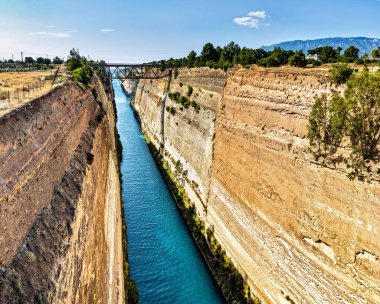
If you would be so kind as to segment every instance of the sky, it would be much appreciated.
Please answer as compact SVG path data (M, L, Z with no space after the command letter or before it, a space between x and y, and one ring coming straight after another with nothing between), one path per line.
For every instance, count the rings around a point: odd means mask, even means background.
M233 40L241 46L253 48L285 41L335 37L354 37L363 36L373 38L380 38L380 0L247 0L134 0L0 0L0 58L10 58L19 59L21 50L27 56L37 57L56 56L66 58L71 48L79 49L80 53L93 59L102 59L108 62L140 63L154 60L185 57L192 49L199 53L203 45L208 42L222 46Z

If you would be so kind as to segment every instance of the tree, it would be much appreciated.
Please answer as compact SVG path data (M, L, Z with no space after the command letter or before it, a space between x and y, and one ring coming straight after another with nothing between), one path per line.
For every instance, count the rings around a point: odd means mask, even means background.
M333 48L334 47L328 46L322 46L324 47L319 47L315 49L307 51L311 55L318 55L319 60L324 63L333 63L337 61L338 57L338 51Z
M204 45L201 54L201 56L204 62L211 61L217 62L219 60L218 55L218 54L212 43L208 43Z
M294 55L290 56L288 60L288 64L292 66L299 67L305 67L307 64L307 60L303 51L297 51Z
M63 60L56 56L55 58L54 56L53 63L54 64L62 64L63 62Z
M349 143L347 147L350 152L349 157L344 159L351 171L348 177L362 180L372 173L371 165L379 162L380 158L379 146L380 142L380 74L370 74L367 68L360 75L351 77L348 81L346 89L343 96L337 94L333 95L330 104L326 95L317 98L314 104L309 118L308 135L311 149L316 158L334 153L341 144L344 137L349 138ZM379 169L376 173L380 173Z
M323 96L318 97L313 105L309 119L308 132L308 136L312 152L317 159L321 156L325 157L328 155L336 152L337 147L341 144L346 127L346 123L347 109L344 98L338 94L334 94L332 97L331 102L329 102L326 94L321 95Z
M87 61L85 57L81 57L78 50L72 49L70 52L69 58L68 58L66 62L66 66L68 71L73 71L85 65L86 65Z
M79 53L79 52L78 48L76 51L74 48L70 50L69 55L70 53L69 58L74 59L81 60L82 58Z
M257 62L257 63L259 66L270 67L277 67L281 65L281 63L277 58L276 56L271 55L271 56L264 58Z
M316 158L318 158L323 154L325 154L327 143L327 132L328 116L327 109L328 111L327 100L327 95L324 94L320 97L316 99L314 104L313 104L309 119L308 132L308 136L310 144L312 151Z
M44 64L49 65L51 64L51 59L47 58L44 58L43 61Z
M32 64L35 62L33 58L31 57L25 57L25 63Z
M371 56L372 58L376 58L380 57L380 46L377 50L375 49L371 50Z
M352 69L346 64L342 63L332 64L330 71L330 76L333 82L334 82L337 84L342 84L346 83L353 73L353 69Z
M239 55L241 49L239 45L233 42L231 42L225 46L222 50L219 60L219 66L224 68L224 67L228 66L233 65L233 62L236 55Z
M73 74L75 81L82 83L85 85L87 85L91 80L93 73L90 67L86 65L83 66L73 71Z
M192 51L191 51L187 57L187 67L191 68L195 66L194 65L197 55L197 54L194 50Z
M344 98L338 94L334 94L332 97L331 102L328 108L329 124L328 130L329 136L330 153L336 152L336 148L341 144L344 134L346 130L346 126L347 112L348 112L346 102Z
M294 55L294 52L290 50L285 50L279 47L275 47L273 51L270 54L270 56L276 58L280 65L284 65L288 64L288 61L291 56Z
M348 135L351 141L352 153L350 158L351 162L351 166L355 175L362 177L363 170L370 170L369 165L369 161L378 160L379 156L379 151L378 147L380 139L380 75L372 75L365 70L362 74L349 80L347 84L347 88L344 95L347 102L349 114L348 119Z
M360 49L354 46L349 46L345 51L343 57L344 57L346 62L353 62L360 57L358 55L359 53Z
M44 64L44 58L42 57L38 57L36 61L38 64Z

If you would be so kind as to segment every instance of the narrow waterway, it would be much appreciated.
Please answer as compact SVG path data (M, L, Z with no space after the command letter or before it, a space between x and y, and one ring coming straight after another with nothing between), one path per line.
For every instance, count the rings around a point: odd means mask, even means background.
M124 94L118 81L113 82L118 115L118 121L117 125L123 147L123 160L121 165L124 206L127 224L128 250L132 278L137 281L140 294L140 303L193 303L202 304L223 303L220 293L213 281L205 263L185 225L177 208L155 164L130 106L130 100Z

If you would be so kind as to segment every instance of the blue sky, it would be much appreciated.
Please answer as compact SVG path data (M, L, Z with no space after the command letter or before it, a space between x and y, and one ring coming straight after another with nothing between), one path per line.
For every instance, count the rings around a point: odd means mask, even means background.
M0 58L9 57L12 52L17 59L21 51L30 56L47 55L67 56L69 50L74 47L79 49L82 55L89 55L93 58L101 58L111 62L141 62L165 58L186 56L192 48L198 53L206 42L211 42L215 45L224 45L233 40L242 46L257 48L261 46L289 40L322 38L339 36L344 37L362 36L380 38L380 0L290 0L286 1L276 0L181 0L134 0L0 0Z

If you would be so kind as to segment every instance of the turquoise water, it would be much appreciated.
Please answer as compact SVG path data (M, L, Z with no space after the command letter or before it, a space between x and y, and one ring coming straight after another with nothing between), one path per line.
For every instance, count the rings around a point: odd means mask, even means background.
M191 303L204 304L223 303L220 293L213 281L205 263L185 225L177 208L157 168L131 109L129 99L124 95L118 82L114 81L115 100L117 105L118 119L117 126L123 146L123 160L121 165L123 190L123 195L127 225L128 251L132 278L137 281L140 294L140 303L154 304L159 303Z

